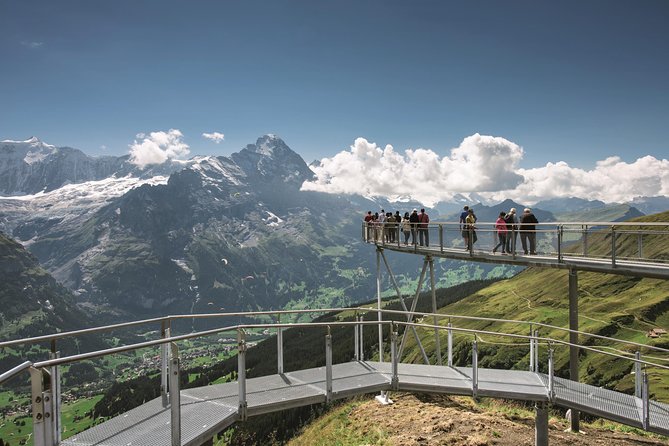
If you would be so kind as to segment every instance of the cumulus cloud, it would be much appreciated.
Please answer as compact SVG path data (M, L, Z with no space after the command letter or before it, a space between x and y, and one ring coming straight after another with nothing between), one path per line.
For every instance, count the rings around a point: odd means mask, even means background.
M190 152L189 146L182 141L183 135L178 129L171 129L166 132L160 131L152 132L147 135L142 133L138 134L135 141L130 147L130 162L142 168L152 164L161 164L169 159L173 159L185 156Z
M476 134L466 138L445 157L429 149L408 150L398 154L390 144L382 148L362 138L357 138L349 150L340 152L331 158L324 158L317 166L311 166L317 179L303 184L302 189L334 193L345 193L387 197L392 200L412 198L428 205L441 201L449 201L456 195L478 195L495 201L509 198L528 203L547 198L573 196L610 202L625 202L639 196L669 195L669 161L646 156L631 163L625 162L618 157L610 157L597 163L592 170L575 168L563 161L547 163L544 167L525 169L518 167L524 155L523 147L503 138Z
M21 44L26 47L32 49L37 49L43 46L44 44L44 42L38 41L22 41Z
M207 139L211 140L217 144L223 141L224 139L224 134L219 132L215 132L211 133L202 133L202 136Z
M324 158L319 165L311 167L316 175L315 181L303 183L302 189L335 193L359 193L370 196L383 196L395 199L410 197L427 204L450 199L458 193L488 192L492 193L502 189L514 189L525 180L516 170L523 155L523 149L516 144L503 138L476 134L464 139L459 147L452 149L449 156L442 156L429 149L410 149L398 154L390 144L381 148L363 138L356 139L349 151L343 151L331 158Z

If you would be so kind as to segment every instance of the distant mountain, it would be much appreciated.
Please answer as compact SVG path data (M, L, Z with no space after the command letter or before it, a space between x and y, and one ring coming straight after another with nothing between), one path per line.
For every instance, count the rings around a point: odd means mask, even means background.
M511 208L515 208L518 216L520 217L526 207L529 207L540 222L548 222L555 221L556 219L552 212L535 207L527 206L509 199L507 199L499 203L488 206L483 204L469 205L474 211L479 222L495 222L499 215L499 213L503 211L507 213L509 212ZM458 211L445 217L444 220L451 221L459 221L459 216L463 209L459 209Z
M607 204L594 208L588 208L580 210L568 212L556 213L556 217L559 221L568 222L592 222L596 221L609 222L624 221L643 216L644 214L634 207L627 204Z
M536 202L535 207L543 209L549 209L554 213L558 214L559 213L574 212L605 207L607 203L597 200L590 200L574 197L566 197L564 198L553 198Z
M0 232L0 336L5 340L22 338L78 329L93 325L88 316L76 306L74 297L71 292L61 285L38 264L37 259L23 248L23 246ZM80 347L85 349L100 348L103 344L96 339L84 338L81 345L76 345L72 339L64 339L58 342L58 349L71 353L76 353ZM4 370L21 362L21 356L8 351L0 359L0 369Z
M630 204L632 205L645 214L652 214L664 212L669 210L669 196L657 196L655 197L640 197L634 198Z

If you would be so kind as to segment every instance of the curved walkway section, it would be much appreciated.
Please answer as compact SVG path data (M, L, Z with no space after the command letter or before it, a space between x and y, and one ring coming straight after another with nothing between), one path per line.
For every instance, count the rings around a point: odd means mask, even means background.
M251 416L363 394L384 391L404 391L501 398L551 403L581 411L660 434L669 435L669 405L650 400L648 415L644 413L641 399L617 392L559 378L550 379L548 375L526 371L473 368L410 364L398 364L396 377L391 363L355 361L333 365L331 390L327 387L326 367L316 368L255 378L246 380L246 408L240 407L238 382L232 382L181 391L181 410L182 444L190 446L202 445L222 430L247 416ZM70 446L147 446L170 445L170 408L162 405L160 397L66 440L60 444Z

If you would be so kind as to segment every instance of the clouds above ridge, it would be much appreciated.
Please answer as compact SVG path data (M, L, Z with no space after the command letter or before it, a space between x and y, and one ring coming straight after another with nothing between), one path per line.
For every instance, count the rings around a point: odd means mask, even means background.
M183 135L178 129L171 129L167 132L161 131L152 132L147 135L142 133L138 134L135 141L130 147L130 162L142 168L152 164L161 164L169 159L173 159L188 155L191 152L189 146L182 141Z
M396 152L390 144L383 148L358 137L348 151L343 151L330 158L324 158L319 165L312 167L317 177L314 181L304 183L303 189L333 193L357 193L370 196L383 196L392 200L411 197L428 205L452 199L457 194L477 193L492 200L511 198L518 201L531 202L546 198L574 196L608 202L628 201L638 196L669 195L669 161L646 156L628 164L617 157L610 157L597 163L594 169L586 170L572 167L562 161L535 168L523 169L518 166L524 155L523 148L505 138L475 134L465 138L459 146L443 157L429 149L406 150L403 154Z
M211 133L202 133L202 136L206 139L213 141L214 143L218 144L223 141L225 136L223 133L217 132L213 132Z

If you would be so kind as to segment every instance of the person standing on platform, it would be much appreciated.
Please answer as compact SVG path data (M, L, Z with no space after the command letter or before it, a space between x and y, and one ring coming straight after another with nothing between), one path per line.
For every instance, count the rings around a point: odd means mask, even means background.
M416 239L416 233L418 229L419 217L417 211L417 209L413 209L413 210L410 216L411 231L412 243L414 245L416 245L417 240Z
M529 255L536 255L536 226L539 222L529 208L525 208L522 216L520 220L521 226L521 243L523 248L524 254L528 255L528 241L529 243Z
M472 208L468 209L468 214L465 220L465 229L468 233L468 248L470 251L473 250L473 246L477 240L476 228L475 224L477 220Z
M410 216L408 212L405 212L404 216L402 220L402 230L404 234L404 245L408 245L408 243L409 237L411 233L411 229Z
M364 220L366 228L366 241L370 241L372 237L372 224L373 218L372 211L368 211L367 215L365 215Z
M464 241L465 249L469 249L469 243L468 239L469 235L469 231L467 230L466 219L468 215L469 206L465 205L459 219L461 233Z
M419 242L421 246L429 247L429 229L428 225L429 221L429 216L425 213L425 209L421 209L419 216L418 214L419 220Z
M400 215L400 211L396 211L395 216L394 214L395 220L395 240L399 242L401 239L400 234L401 230L401 226L402 216Z
M505 221L507 226L506 247L506 252L510 254L515 251L515 247L517 240L518 223L518 219L515 208L511 208L508 214L506 214Z
M502 250L502 254L505 255L506 253L505 248L506 250L507 230L507 224L505 220L505 213L501 211L497 220L496 219L495 227L498 237L498 242L496 246L492 249L493 255L497 250L501 245Z
M385 230L386 236L386 242L391 243L395 241L396 228L395 222L395 218L392 212L388 212L386 216Z

